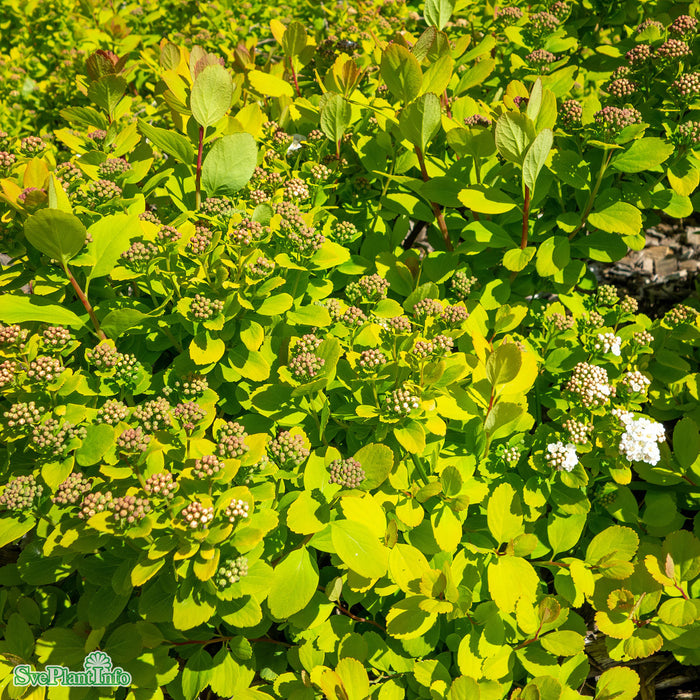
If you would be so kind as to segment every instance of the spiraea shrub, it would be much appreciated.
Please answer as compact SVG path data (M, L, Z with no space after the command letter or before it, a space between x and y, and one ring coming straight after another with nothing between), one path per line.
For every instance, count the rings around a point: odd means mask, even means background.
M572 1L498 6L451 0L273 4L257 2L26 3L4 2L0 52L0 286L0 685L3 699L31 698L385 700L414 699L633 700L660 667L700 665L700 398L698 301L696 295L653 317L635 299L597 281L594 269L644 247L646 228L691 216L699 204L700 82L695 4ZM132 676L129 688L17 687L13 668L61 665L78 670L90 652L100 652Z

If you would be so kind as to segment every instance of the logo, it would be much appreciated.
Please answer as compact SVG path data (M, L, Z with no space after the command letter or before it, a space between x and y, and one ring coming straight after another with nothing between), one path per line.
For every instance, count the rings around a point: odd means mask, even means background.
M112 661L109 655L102 651L93 651L86 656L83 663L83 671L71 671L66 666L47 665L43 671L34 671L30 665L26 664L15 666L13 670L13 682L16 687L37 686L91 687L106 687L129 686L132 682L132 676L120 667L113 667Z

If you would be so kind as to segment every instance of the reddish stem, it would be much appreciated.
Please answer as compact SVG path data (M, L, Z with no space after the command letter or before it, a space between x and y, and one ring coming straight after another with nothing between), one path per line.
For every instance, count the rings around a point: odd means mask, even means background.
M522 251L526 248L528 240L528 225L530 206L530 189L525 185L525 192L522 224L521 245Z
M203 151L204 127L200 125L199 130L199 134L198 151L196 171L196 209L198 210L201 205L201 182L202 160Z
M334 603L338 609L344 614L348 616L352 619L359 622L365 622L370 624L376 627L382 631L382 632L386 632L385 628L378 623L372 620L358 616L354 614L347 609L342 606L339 602Z
M102 340L107 340L105 333L101 330L100 325L93 308L90 303L87 297L70 270L66 264L64 268L69 280L77 295L87 312L95 329L97 336Z
M298 84L296 72L293 65L293 57L289 57L289 64L290 70L295 88L297 96L301 96L300 89Z
M448 251L453 251L454 249L452 245L446 223L442 212L439 205L434 202L430 202L431 206L444 240L446 247ZM418 158L421 171L422 178L424 182L428 182L430 179L426 169L424 156L422 150L417 146L415 146L415 152Z

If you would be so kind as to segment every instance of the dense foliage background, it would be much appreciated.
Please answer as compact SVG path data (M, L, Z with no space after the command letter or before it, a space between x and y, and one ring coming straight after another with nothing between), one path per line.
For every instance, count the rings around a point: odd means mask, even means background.
M3 698L207 698L545 700L651 698L659 672L700 665L700 409L698 300L695 296L656 319L595 277L595 267L645 247L645 230L661 221L688 219L698 209L700 110L696 2L565 2L501 5L461 0L266 3L67 0L2 0L0 17L0 322L0 684ZM134 678L130 688L25 688L12 683L15 666L81 668L86 654L102 651Z

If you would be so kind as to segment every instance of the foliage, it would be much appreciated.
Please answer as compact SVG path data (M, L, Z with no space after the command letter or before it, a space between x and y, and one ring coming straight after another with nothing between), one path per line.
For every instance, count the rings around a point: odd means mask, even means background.
M349 700L409 698L568 699L593 691L598 699L633 700L641 681L627 663L661 652L697 666L700 623L700 400L697 368L700 330L694 299L655 320L639 312L636 301L596 282L591 263L615 261L644 246L644 229L664 218L687 218L696 208L700 177L695 22L678 3L562 3L504 8L445 0L428 0L420 9L404 2L298 3L294 7L156 2L113 6L64 0L55 4L7 2L2 34L3 66L0 155L3 251L9 260L0 275L0 454L2 459L0 604L3 699L44 693L12 685L13 666L59 664L79 668L85 655L99 649L134 677L131 689L48 690L48 696L193 699L201 696ZM587 654L594 628L616 665L596 678ZM425 229L430 249L413 246Z

